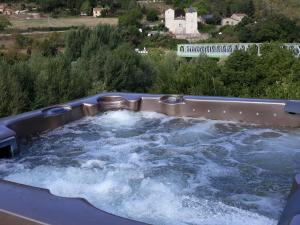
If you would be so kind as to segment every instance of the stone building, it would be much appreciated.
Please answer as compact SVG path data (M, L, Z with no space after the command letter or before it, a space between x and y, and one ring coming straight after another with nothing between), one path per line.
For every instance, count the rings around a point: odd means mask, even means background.
M11 9L6 5L8 4L0 4L0 14L8 15L12 15L13 13L12 9Z
M98 7L97 8L93 8L93 17L98 17L102 15L102 10L103 12L104 8Z
M236 13L231 16L232 17L227 18L223 18L221 22L221 25L224 26L228 25L230 26L234 26L241 22L243 18L247 16L246 14L240 13Z
M175 16L175 12L173 9L169 9L165 11L165 24L166 28L168 28L170 32L176 35L180 35L195 36L199 35L198 26L198 16L197 12L194 8L190 7L185 11L185 15L183 15L179 17Z
M6 4L0 4L0 14L3 14L6 7Z

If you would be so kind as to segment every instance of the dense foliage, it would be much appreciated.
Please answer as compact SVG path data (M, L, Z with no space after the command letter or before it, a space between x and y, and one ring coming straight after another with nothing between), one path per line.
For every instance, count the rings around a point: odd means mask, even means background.
M56 54L52 54L51 47L52 42L48 40L41 43L41 51L28 59L28 57L22 58L11 56L6 54L0 58L0 72L1 70L0 83L1 87L0 94L0 115L3 116L22 112L23 111L45 106L85 96L106 90L115 91L128 91L147 92L151 85L153 72L150 66L143 61L145 60L135 53L132 47L125 43L118 29L107 26L99 26L95 29L83 28L69 32L66 38L66 46L65 53Z
M149 9L148 11L147 9L146 16L147 20L152 22L158 20L158 16L159 12L157 10L153 9Z
M300 26L297 25L295 21L293 21L286 17L282 15L278 14L273 14L266 16L263 20L255 21L249 17L244 18L243 21L235 28L238 32L239 40L242 42L262 42L275 41L279 40L279 41L288 43L293 42L300 42Z
M266 17L256 19L248 16L243 19L237 26L225 26L220 28L220 30L213 32L213 41L218 42L245 42L256 43L269 42L276 41L285 43L300 42L300 25L293 20L281 14L273 13L265 16Z
M134 47L124 40L124 31L122 27L99 26L93 29L83 27L68 32L65 39L65 49L63 53L58 50L60 44L54 36L39 43L39 51L29 56L24 56L20 53L7 53L0 57L0 69L1 73L0 80L0 115L5 116L82 97L104 91L146 92L203 95L214 95L248 97L287 98L293 98L300 99L300 59L294 57L292 53L273 44L267 44L263 47L261 56L257 55L254 49L246 52L238 51L231 55L227 60L220 62L218 60L205 57L201 57L191 60L177 57L173 52L165 53L159 50L152 51L148 56L140 56L133 51ZM18 39L19 45L33 45L31 41L19 35Z
M223 63L219 63L217 60L205 57L201 57L188 61L184 59L179 59L172 55L157 57L153 57L157 66L157 72L152 91L160 93L174 93L198 95L228 96L243 97L272 98L282 98L289 99L293 98L300 99L300 60L294 57L290 52L275 45L265 45L262 50L262 56L258 56L255 50L253 49L246 52L242 51L237 51L233 54Z
M229 16L233 13L239 12L240 13L245 13L251 17L257 18L266 16L269 12L280 13L296 20L300 23L300 13L299 15L300 7L300 1L298 0L244 0L166 0L167 3L181 8L188 7L191 5L197 7L198 11L200 15L208 14L212 14L218 16Z
M252 16L255 12L255 8L253 0L222 0L224 1L216 0L167 0L166 2L175 6L176 7L185 8L190 6L191 5L197 8L200 15L209 14L213 14L217 16L231 16L231 14L236 12L245 13Z
M6 27L11 26L11 24L9 20L5 17L0 15L0 31L4 30Z

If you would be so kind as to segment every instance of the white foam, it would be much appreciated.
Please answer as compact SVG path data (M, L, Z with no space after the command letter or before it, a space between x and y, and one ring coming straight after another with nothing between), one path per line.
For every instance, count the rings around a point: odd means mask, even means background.
M70 197L81 197L85 198L97 207L106 209L107 211L137 219L147 222L158 224L212 224L239 225L243 224L260 225L271 225L276 224L276 221L260 215L247 211L226 205L220 202L216 202L182 195L176 184L166 184L155 180L132 174L125 176L125 172L119 171L109 172L103 173L98 170L84 170L77 168L61 168L45 167L43 166L6 177L7 181L8 180L50 189L51 193L61 196ZM128 185L130 180L135 179L143 179L140 183L135 186Z
M135 125L140 119L140 117L136 116L133 112L127 111L113 111L115 112L106 113L102 116L95 120L94 121L96 124L101 123L101 125L113 127L131 127Z
M262 210L263 210L267 209L270 214L278 214L280 213L282 209L280 209L273 206L276 205L283 205L284 200L280 197L282 196L274 196L274 194L269 196L261 196L259 197L255 195L245 194L234 194L236 195L232 196L232 199L236 201L242 202L247 205L251 207L253 205L257 205L255 206Z
M229 192L228 196L221 198L229 191L221 186L227 186L232 180L245 176L245 182L256 178L257 186L266 179L272 179L268 181L277 188L276 175L282 172L272 167L266 167L265 156L271 157L270 162L277 157L270 147L275 148L276 154L288 151L292 148L293 156L286 155L286 160L295 160L295 155L300 152L300 139L296 134L255 127L243 127L238 124L229 124L225 122L186 118L180 119L159 114L146 112L136 113L125 111L116 111L102 114L93 118L86 118L58 129L42 136L37 143L27 149L31 153L9 163L0 164L0 172L11 173L5 179L30 185L49 189L53 194L66 197L83 197L100 209L122 216L158 225L162 224L187 225L193 224L210 225L240 225L244 224L259 225L271 225L276 224L276 220L283 206L283 193L265 195L270 191L264 189L263 182L260 190L263 194L250 192L240 193ZM267 173L267 177L247 177L247 169L251 172L262 171L257 176ZM291 173L293 168L288 168L285 173ZM268 132L279 134L275 135L265 134ZM291 164L285 163L280 161L283 166ZM235 202L240 203L233 208ZM270 219L267 215L273 215Z
M94 160L88 160L84 162L82 162L81 167L84 168L102 168L104 167L106 163L105 161L93 159Z

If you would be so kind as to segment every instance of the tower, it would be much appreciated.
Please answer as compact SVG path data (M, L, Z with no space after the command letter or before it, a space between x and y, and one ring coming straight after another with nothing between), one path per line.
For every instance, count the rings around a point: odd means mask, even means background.
M174 32L175 30L174 24L175 16L175 11L173 9L169 9L165 11L165 27L169 29L170 32Z
M198 34L198 15L196 10L191 7L187 10L186 15L186 33L189 34Z

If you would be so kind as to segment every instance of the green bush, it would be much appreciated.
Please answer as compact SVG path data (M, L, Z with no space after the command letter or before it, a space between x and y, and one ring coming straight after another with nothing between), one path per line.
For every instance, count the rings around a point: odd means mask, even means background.
M61 40L55 35L41 42L41 51L34 54L30 57L18 52L13 49L8 49L0 58L0 116L5 116L54 104L60 103L104 91L145 92L202 95L271 98L300 99L300 59L295 57L289 50L281 48L279 44L264 44L258 57L255 47L246 51L237 51L220 63L215 59L201 57L192 59L178 58L173 51L165 52L165 47L157 51L158 43L162 46L176 46L177 40L168 37L156 36L149 44L157 49L144 56L135 53L133 45L129 44L124 35L128 28L104 26L99 26L93 29L84 27L70 31L66 35L64 47L64 51L60 53L51 51L62 45Z
M237 26L236 30L238 31L238 35L241 42L269 42L273 41L290 42L300 42L300 26L296 24L296 23L285 16L276 14L271 14L265 18L256 22L252 19L248 17L244 18L242 22Z
M9 26L11 26L11 24L9 20L4 16L1 16L0 14L0 31L2 31Z
M27 36L21 34L17 34L16 39L16 43L18 47L22 48L26 48L31 46L33 42L33 39Z
M146 12L146 16L147 20L153 22L158 20L158 11L154 9L150 9Z
M136 26L140 25L140 20L141 20L143 15L142 14L141 9L136 7L136 8L130 10L125 12L124 14L119 17L119 25L122 26Z

